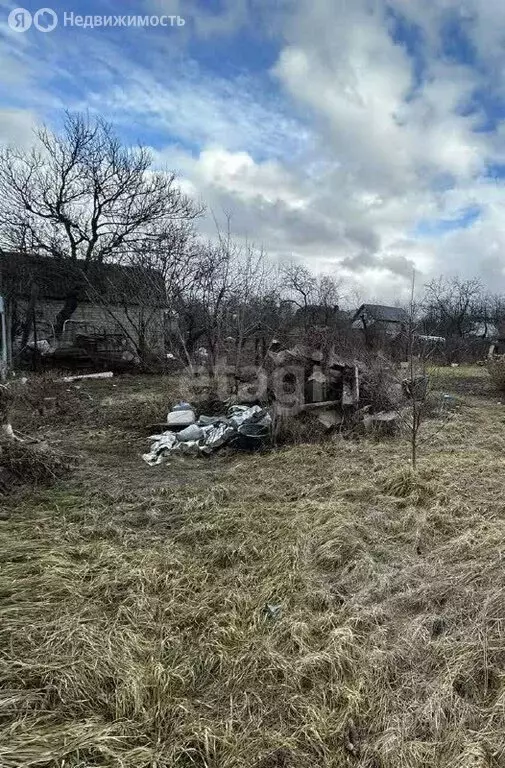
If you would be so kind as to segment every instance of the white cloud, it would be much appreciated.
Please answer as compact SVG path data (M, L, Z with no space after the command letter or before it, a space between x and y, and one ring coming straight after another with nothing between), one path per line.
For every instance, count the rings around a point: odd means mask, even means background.
M216 147L203 150L200 155L198 165L199 186L211 187L236 197L246 204L256 201L268 205L283 204L287 209L296 210L302 209L308 205L296 180L278 161L268 160L257 164L247 152L232 152Z
M495 86L497 75L505 70L505 54L501 41L505 10L502 0L438 0L391 0L388 4L422 29L424 64L422 83L416 77L412 59L403 45L393 42L385 1L288 0L274 9L262 0L255 5L258 30L269 21L281 41L277 62L270 73L243 75L209 72L187 57L183 46L174 50L173 39L154 36L140 58L126 60L120 39L96 35L80 36L78 53L95 75L92 86L84 87L85 77L68 63L77 36L44 41L42 68L38 49L9 38L7 53L26 68L20 91L35 113L64 100L64 94L54 92L50 79L55 72L64 77L69 107L92 108L115 122L120 129L161 146L165 135L167 147L156 158L181 171L184 188L207 202L217 215L230 212L234 231L261 244L277 258L298 257L318 269L334 269L355 278L368 293L392 298L407 289L409 273L414 265L422 277L443 272L479 273L504 289L503 265L505 261L504 205L500 188L480 176L489 158L505 158L502 127L495 133L474 132L483 115L465 115L462 109L477 89ZM225 59L227 40L254 20L248 2L227 3L216 13L188 0L147 0L151 8L184 15L197 12L191 27L201 40L219 39ZM471 68L441 55L441 24L454 13L460 13L480 67ZM475 203L482 207L483 217L468 228L435 238L415 239L414 234L418 221L455 217L456 213ZM33 115L13 106L4 114L4 133L22 136ZM209 234L214 223L206 222Z
M0 108L0 144L14 144L26 147L30 146L33 140L33 131L37 124L36 116L30 110L26 110L11 108Z
M235 34L249 23L251 10L247 0L225 0L219 10L211 10L203 3L193 0L145 0L145 6L148 11L164 14L177 14L184 18L186 23L199 38L224 38Z
M412 62L403 47L394 43L389 33L385 5L355 1L352 5L321 0L316 4L301 0L287 23L286 42L274 72L296 102L310 109L322 138L340 164L327 181L325 196L317 200L317 212L323 211L336 229L347 235L345 265L357 273L364 284L381 284L384 291L388 279L396 292L396 275L407 277L412 264L426 274L444 271L478 271L489 246L476 248L477 239L485 234L495 253L503 235L499 216L487 214L483 222L430 242L416 242L411 235L417 221L429 215L445 217L474 202L485 202L490 184L478 180L497 143L493 134L475 133L476 116L463 116L461 109L476 88L487 84L481 71L432 56L440 46L438 35L444 12L454 11L454 3L440 3L435 10L427 3L396 3L402 12L411 14L424 29L430 57L422 85L415 83ZM487 10L473 29L473 40L484 60L489 58L489 14ZM437 182L441 177L453 179L457 191L437 191ZM472 17L481 11L484 3L475 1L461 10ZM336 238L332 248L335 259L341 259L341 245ZM467 261L458 267L458 258L463 252ZM471 243L473 247L461 249L461 243ZM503 214L503 202L495 202ZM412 96L412 85L418 86Z
M285 115L274 102L262 101L259 94L252 92L255 85L244 78L233 81L206 77L198 71L176 74L166 79L150 76L144 71L131 68L127 83L106 93L97 94L92 103L97 108L104 107L104 96L107 108L119 118L149 120L151 129L163 130L187 144L203 145L218 142L225 148L235 150L248 150L255 153L280 154L298 151L309 138L297 121Z

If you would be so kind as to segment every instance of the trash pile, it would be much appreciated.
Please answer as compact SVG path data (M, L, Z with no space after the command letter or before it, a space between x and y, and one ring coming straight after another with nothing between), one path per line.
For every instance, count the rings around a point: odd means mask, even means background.
M151 435L149 439L153 441L149 453L143 454L144 461L151 466L162 464L173 454L192 455L208 455L227 445L237 450L253 451L265 447L270 441L272 420L270 413L258 405L232 405L225 415L215 416L200 415L199 419L190 403L180 402L169 413L166 421L168 429L159 434Z

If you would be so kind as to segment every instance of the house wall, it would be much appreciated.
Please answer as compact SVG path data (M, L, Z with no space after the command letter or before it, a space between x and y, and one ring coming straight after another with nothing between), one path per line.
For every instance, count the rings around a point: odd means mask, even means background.
M112 305L108 308L101 305L88 302L81 302L77 307L70 320L66 324L62 341L72 342L76 333L103 333L127 335L137 343L139 334L140 318L142 311L145 318L147 347L150 352L164 354L164 312L162 308L140 307L129 307L127 312L122 306ZM39 340L46 337L51 343L54 338L54 323L57 315L63 306L63 301L39 299L36 306L37 335ZM18 301L18 311L21 316L25 316L28 305L28 301Z

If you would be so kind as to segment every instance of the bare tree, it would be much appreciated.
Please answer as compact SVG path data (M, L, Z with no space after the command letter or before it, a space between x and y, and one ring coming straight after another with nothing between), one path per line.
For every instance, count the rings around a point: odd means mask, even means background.
M479 335L482 339L487 339L491 337L503 321L505 317L505 298L498 294L493 294L488 292L482 294L475 307L475 319L478 325Z
M291 262L282 266L281 270L281 274L284 284L284 289L287 295L299 309L303 311L306 324L308 321L308 307L315 302L317 290L317 279L305 265L295 262Z
M189 272L190 278L184 285L171 284L169 291L171 298L173 330L189 366L192 366L197 342L204 341L208 349L210 368L214 369L220 354L224 336L226 303L232 286L233 275L232 270L231 246L223 243L201 242L196 244L192 266Z
M55 133L44 127L37 131L35 146L28 152L11 146L0 152L0 247L4 249L20 249L70 261L85 275L91 263L117 260L151 238L156 239L172 225L194 219L202 211L182 194L176 185L174 173L153 170L151 153L144 147L127 148L122 145L111 125L100 118L91 120L88 116L66 113L61 133ZM65 321L71 317L77 307L79 275L76 274L76 288L70 291L55 323L56 337L61 336Z
M258 341L263 340L263 357L266 352L266 338L269 334L268 317L265 313L267 297L272 298L274 291L274 271L267 261L263 250L257 250L247 242L243 248L237 248L234 257L234 270L233 291L230 295L229 327L231 334L235 339L236 353L235 365L237 370L241 367L244 346L250 341L255 341L255 361L257 365L260 361L258 357Z
M467 335L472 328L475 319L475 315L482 298L482 285L478 279L463 280L457 277L449 278L440 277L427 284L424 303L427 316L426 320L432 331L445 336L455 335L461 338Z
M323 320L325 325L332 326L335 319L335 312L338 307L340 299L342 287L342 282L331 275L325 274L317 276L317 283L316 298L318 307L320 312L320 316Z
M207 260L210 267L202 274L201 287L201 300L206 320L205 338L208 346L211 375L216 374L216 366L223 350L223 346L230 310L229 298L238 290L238 277L234 261L236 254L236 245L232 242L229 232L223 237L220 233L217 245L207 244Z
M137 243L127 253L121 254L120 265L128 270L128 280L118 295L117 287L111 286L116 293L118 307L104 303L104 310L110 314L135 349L140 360L146 363L157 353L165 351L156 348L154 341L165 336L166 325L170 320L170 311L180 304L180 297L185 296L191 285L199 282L200 271L205 268L201 256L201 245L190 222L172 224L164 231L151 234ZM100 295L95 291L95 299L100 303ZM93 292L91 284L88 289Z
M323 324L329 326L333 324L341 293L341 282L332 275L325 274L315 275L306 266L296 262L291 262L281 267L281 274L284 292L298 309L297 314L302 317L305 330L315 324Z
M419 376L419 368L421 364L421 355L416 359L415 349L416 329L415 279L415 270L412 275L410 303L408 309L407 344L408 377L406 381L407 393L410 399L410 419L408 425L410 432L411 462L413 471L417 470L418 439L422 418L421 400L425 397L424 383L426 375L424 360L422 361L421 378ZM421 387L418 386L421 380Z
M409 437L410 447L410 459L412 471L416 473L420 450L436 436L445 426L452 413L449 399L448 401L437 392L437 370L431 360L433 348L419 331L422 323L423 302L416 300L416 275L414 270L412 276L410 299L407 307L404 307L408 318L404 331L407 351L404 375L398 382L407 398L407 404L403 408L401 400L396 411ZM437 418L429 429L427 423L435 413Z

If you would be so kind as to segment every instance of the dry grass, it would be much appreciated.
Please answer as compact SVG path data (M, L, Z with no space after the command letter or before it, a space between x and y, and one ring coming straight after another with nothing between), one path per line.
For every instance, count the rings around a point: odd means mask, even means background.
M498 390L502 392L505 391L505 356L499 356L488 361L487 367L493 386Z
M10 388L14 401L12 409L12 422L17 430L29 434L52 427L83 425L140 431L145 435L151 424L164 421L171 404L181 398L176 381L167 377L142 376L134 377L127 375L105 380L84 380L73 384L62 381L63 374L30 374L25 384L14 381Z
M302 445L261 456L241 457L218 465L219 473L206 488L139 487L137 492L73 487L43 492L7 509L11 518L0 522L1 550L0 590L2 594L0 764L4 766L151 768L468 768L505 766L505 601L503 476L505 440L501 407L487 402L469 402L425 447L418 475L413 476L402 458L407 447L400 442L339 441L323 445ZM170 483L172 466L159 471Z
M90 421L95 413L98 402L80 386L62 381L61 376L43 374L30 376L24 385L19 381L12 381L11 388L14 399L12 411L12 422L18 430L32 434L48 423L59 424L78 424Z
M455 368L448 366L430 366L428 372L433 386L437 389L459 395L482 397L483 395L490 394L491 386L490 388L489 376L485 366L473 365L461 365Z
M16 490L21 486L35 487L52 485L67 475L71 468L73 461L71 457L53 449L46 443L17 442L9 439L2 439L0 443L0 497Z

